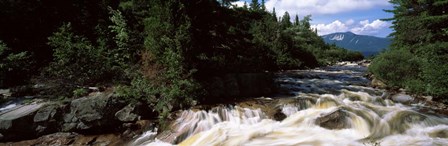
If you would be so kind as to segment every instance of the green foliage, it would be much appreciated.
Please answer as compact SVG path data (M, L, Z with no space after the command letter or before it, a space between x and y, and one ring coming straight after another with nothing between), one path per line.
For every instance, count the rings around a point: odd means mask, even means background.
M437 97L440 99L448 96L448 82L447 55L448 37L446 34L448 19L448 14L443 11L448 5L447 1L414 1L392 0L391 3L394 4L394 9L386 11L393 13L394 17L386 20L392 21L394 28L396 32L392 34L393 38L393 43L392 50L385 52L374 59L370 68L372 72L386 82L388 85L405 88L414 93L419 94L428 94Z
M127 68L129 61L131 58L132 53L129 46L130 38L128 30L126 21L124 17L120 11L116 10L114 10L110 7L109 6L110 15L111 15L109 18L113 24L108 27L112 30L110 31L115 34L114 38L116 46L116 48L109 52L111 58L108 58L119 64L119 66Z
M95 43L93 43L86 37L75 34L71 23L64 24L58 31L48 38L48 45L54 49L53 55L54 59L47 70L47 74L62 82L63 84L86 85L94 85L98 83L111 82L115 80L123 80L127 78L126 72L130 72L131 63L136 62L131 58L136 51L130 47L130 37L126 21L122 13L109 7L111 24L107 26L110 29L105 29L99 24L96 28L98 35ZM113 44L110 38L111 34L113 37Z
M251 10L258 11L256 10L260 10L260 7L261 9L259 2L258 4L258 0L252 0L250 6Z
M70 23L68 23L59 28L59 31L54 33L49 39L48 45L55 49L53 54L54 60L51 64L48 69L48 73L52 76L62 80L63 82L67 83L71 83L77 85L86 85L93 84L99 81L104 77L108 70L107 66L110 66L107 61L106 50L100 49L93 46L91 42L86 39L85 37L74 34Z
M30 59L31 57L27 51L23 52L15 53L9 48L0 39L0 87L16 85L17 85L23 82L17 79L25 78L29 77L30 72L33 61Z
M380 79L386 82L387 85L394 88L407 86L407 83L415 83L419 78L420 70L419 72L420 61L411 54L408 50L402 49L394 49L385 52L377 56L373 61L373 62L369 67L369 71L376 75ZM408 82L410 80L414 81Z
M88 94L88 89L84 88L80 88L73 90L73 97L80 97L84 96Z

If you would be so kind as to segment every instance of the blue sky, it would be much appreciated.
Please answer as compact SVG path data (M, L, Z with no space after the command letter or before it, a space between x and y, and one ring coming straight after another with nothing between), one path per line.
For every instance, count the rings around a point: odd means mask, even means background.
M386 0L265 0L267 9L270 11L275 7L278 16L282 16L286 10L291 15L297 14L301 17L308 15L312 15L312 28L318 28L318 35L323 35L336 32L345 32L350 31L356 34L367 35L371 35L381 37L385 37L393 31L388 27L392 26L390 22L381 21L380 19L386 18L390 18L394 15L384 12L383 9L392 9L393 6ZM242 0L234 4L241 5L245 2L250 3L251 0Z

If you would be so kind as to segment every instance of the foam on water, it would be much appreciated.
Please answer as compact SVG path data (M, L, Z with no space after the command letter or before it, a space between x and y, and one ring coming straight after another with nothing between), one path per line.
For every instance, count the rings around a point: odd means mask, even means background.
M208 110L189 110L183 111L171 127L171 132L166 136L139 144L150 146L168 145L195 146L211 146L215 145L230 146L281 146L304 145L319 145L323 146L344 145L358 146L371 145L391 146L400 145L448 145L448 118L418 112L415 107L392 102L391 100L385 98L385 91L368 87L370 81L363 77L363 73L366 71L365 67L352 63L341 63L336 66L313 70L299 71L291 71L278 75L277 83L291 94L295 95L295 99L304 99L285 102L278 102L278 106L286 118L280 121L275 120L260 109L252 109L235 106L221 106Z

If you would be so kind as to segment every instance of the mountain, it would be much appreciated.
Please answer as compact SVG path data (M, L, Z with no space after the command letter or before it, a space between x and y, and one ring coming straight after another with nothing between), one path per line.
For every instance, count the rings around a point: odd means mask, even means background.
M389 38L383 38L372 36L362 35L358 35L351 32L339 32L321 36L326 43L329 44L334 44L340 47L350 50L357 51L361 52L364 56L369 56L377 54L383 50L383 49L387 49L390 45L391 43L391 39Z

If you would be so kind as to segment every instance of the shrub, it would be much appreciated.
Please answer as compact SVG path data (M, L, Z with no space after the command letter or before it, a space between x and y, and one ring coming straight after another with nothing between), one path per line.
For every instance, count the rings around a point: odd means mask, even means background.
M66 84L85 85L97 83L107 73L109 64L108 64L105 52L102 48L97 48L92 45L90 41L86 38L82 36L76 35L72 32L72 28L69 22L58 29L60 30L47 39L49 39L48 45L52 47L54 51L53 55L54 61L50 65L48 69L48 73L52 76L62 80Z
M24 78L25 79L30 78L33 62L31 59L31 54L30 56L28 52L23 52L15 53L9 48L0 39L0 87L12 86L20 84L25 82Z
M376 75L380 80L385 81L388 86L393 88L404 87L408 84L413 83L421 83L419 75L421 72L420 67L421 65L420 60L407 50L403 49L396 49L390 50L385 52L381 54L373 60L371 65L369 67L369 71ZM421 85L412 85L412 88L415 89L422 88L418 86L424 86L420 84Z
M84 88L77 88L79 89L75 89L73 92L73 97L80 97L84 96L88 94L88 90Z

